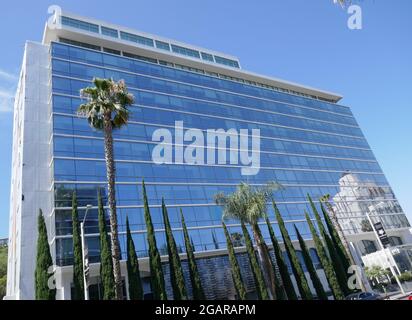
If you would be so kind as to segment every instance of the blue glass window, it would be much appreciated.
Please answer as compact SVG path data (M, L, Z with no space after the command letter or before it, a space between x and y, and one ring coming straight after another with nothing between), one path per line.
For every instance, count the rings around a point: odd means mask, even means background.
M154 44L153 39L152 39L137 35L121 31L120 32L121 39L133 42L144 45L154 47Z
M196 50L191 49L179 46L172 44L171 47L172 47L172 51L179 54L192 57L199 58L200 58L200 55L198 51Z
M170 45L167 43L162 41L156 40L155 43L156 43L156 47L159 49L170 51Z
M215 62L221 64L232 67L237 68L239 68L239 65L237 61L225 58L218 56L215 55L214 58L215 58Z
M211 128L261 129L261 170L257 175L247 177L248 183L259 185L275 180L283 184L285 189L274 194L289 231L293 234L293 223L297 224L304 237L310 237L306 223L295 221L304 221L304 210L310 210L306 197L307 192L316 200L324 194L336 195L340 192L339 180L347 169L362 182L375 183L383 190L378 192L388 196L383 199L392 199L393 195L370 149L349 109L339 105L280 92L236 81L200 74L200 71L171 68L132 54L127 58L58 43L52 43L53 98L53 138L54 176L56 188L55 203L61 213L56 221L60 234L71 234L70 216L62 212L71 207L71 193L76 190L80 206L97 203L97 191L100 187L105 194L106 172L102 132L91 128L85 119L74 115L82 101L79 96L80 89L91 84L90 79L95 75L125 80L136 101L130 108L130 120L127 126L113 131L116 172L116 192L119 214L119 230L125 232L125 218L129 217L139 256L148 256L142 205L142 188L140 182L145 178L153 222L161 245L165 248L162 215L160 207L162 196L166 201L172 228L180 228L180 207L182 207L191 238L197 251L221 249L225 247L225 239L220 227L222 209L214 204L214 195L220 191L227 193L233 192L240 181L244 181L239 166L217 165L153 164L151 156L154 145L151 140L153 132L158 128L173 127L176 120L183 120L186 128L198 128L204 130ZM184 246L180 230L173 230L178 245ZM237 220L231 220L230 233L240 231ZM395 204L387 212L401 213L399 205ZM311 255L316 267L320 266L312 250ZM274 211L269 207L270 220L274 221ZM270 240L266 229L261 232L265 239ZM274 222L275 235L280 236L278 226ZM210 61L204 53L199 52L200 58ZM120 236L123 249L125 245L124 237ZM97 226L90 224L89 233ZM188 54L184 49L178 54ZM70 259L70 253L62 258ZM155 42L157 49L162 44ZM399 224L405 223L399 218Z
M75 19L64 16L61 16L61 21L62 25L73 27L75 28L84 30L96 33L99 33L99 26L95 24L90 23Z
M109 36L114 38L118 38L118 31L115 29L110 28L102 26L101 27L101 33L104 35Z
M69 45L85 48L100 51L102 47L91 44L77 41L60 37L59 40L62 43L71 44Z
M213 55L203 52L201 52L201 55L202 59L207 61L214 62Z

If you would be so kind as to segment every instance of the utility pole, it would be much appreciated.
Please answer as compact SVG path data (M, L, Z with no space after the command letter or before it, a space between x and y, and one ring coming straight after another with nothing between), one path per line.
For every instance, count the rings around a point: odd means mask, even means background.
M83 271L84 292L84 296L85 300L89 300L88 279L89 269L88 256L88 252L86 256L86 246L85 235L84 226L89 209L92 208L92 205L87 205L86 208L85 214L83 220L80 224L81 238L82 251Z

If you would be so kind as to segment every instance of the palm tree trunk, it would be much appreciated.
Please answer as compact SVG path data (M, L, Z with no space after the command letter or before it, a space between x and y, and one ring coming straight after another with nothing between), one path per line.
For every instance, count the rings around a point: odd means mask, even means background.
M107 112L104 117L104 130L105 152L106 169L107 173L108 187L108 201L110 212L110 228L111 232L110 236L111 242L111 249L113 264L113 269L115 285L115 297L117 301L123 299L123 294L121 274L120 263L120 249L118 235L118 227L116 209L115 186L115 168L113 152L113 144L111 114Z
M275 279L275 275L273 267L266 244L262 240L261 236L260 231L257 225L252 225L252 230L256 245L257 245L258 257L261 265L263 269L263 274L265 279L266 285L269 290L272 299L276 299Z

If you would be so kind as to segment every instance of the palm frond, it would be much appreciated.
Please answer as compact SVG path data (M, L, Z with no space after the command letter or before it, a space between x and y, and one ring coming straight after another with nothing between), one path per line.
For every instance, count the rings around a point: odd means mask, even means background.
M343 8L344 8L350 5L353 2L350 0L333 0L334 4L338 4Z
M113 128L119 128L128 123L129 117L129 113L128 106L134 103L134 99L133 95L129 93L123 80L116 82L112 79L93 78L94 87L87 87L80 90L81 99L83 99L87 102L80 105L78 111L79 114L86 117L90 125L91 126L97 129L102 129L105 116L109 116L110 117Z
M234 193L227 195L219 193L214 196L215 203L223 208L223 214L222 219L227 219L231 218L252 224L256 224L259 219L264 217L267 210L266 205L269 200L271 200L273 192L277 190L281 189L281 185L275 182L271 182L266 185L258 188L252 187L248 184L242 183L239 185Z

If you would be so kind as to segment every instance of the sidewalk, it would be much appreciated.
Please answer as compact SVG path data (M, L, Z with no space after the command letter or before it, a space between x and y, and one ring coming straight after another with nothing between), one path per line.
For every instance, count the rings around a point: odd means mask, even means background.
M406 294L399 293L395 293L397 294L391 295L389 296L389 300L403 300L408 297L408 296L412 294L412 291L408 292L404 293Z

